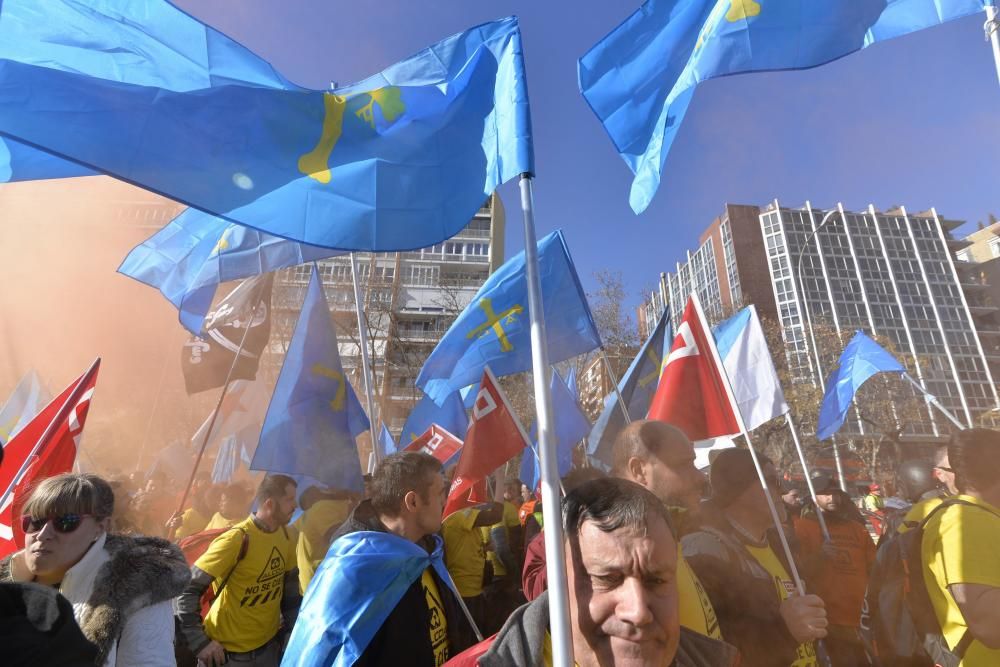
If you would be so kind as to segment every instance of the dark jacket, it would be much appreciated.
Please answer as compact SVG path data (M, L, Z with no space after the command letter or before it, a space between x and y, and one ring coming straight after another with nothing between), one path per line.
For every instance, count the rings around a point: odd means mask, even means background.
M549 625L549 610L546 591L538 598L514 611L498 634L484 641L448 662L448 667L529 667L543 664L542 655L545 635ZM671 667L731 667L739 664L737 650L728 644L699 634L681 627L677 653Z
M795 661L798 643L789 632L779 612L780 601L773 576L762 567L745 547L747 543L722 514L707 508L703 513L700 528L684 536L681 541L683 554L705 588L717 615L723 637L740 651L744 667L787 667ZM785 569L789 571L777 534L768 530L768 542Z
M355 665L434 665L435 661L430 639L430 614L420 579L414 582L377 632ZM476 642L474 631L465 616L450 586L439 578L435 571L431 569L445 611L450 655L456 655ZM361 531L390 532L379 519L368 499L359 504L345 522L334 535L333 541L346 534ZM433 548L433 540L428 536L420 545L430 552Z
M84 637L74 618L73 609L69 602L52 587L28 583L2 583L0 587L0 639L5 651L4 664L10 667L34 667L38 665L59 665L63 667L90 667L95 664L98 652L97 647Z

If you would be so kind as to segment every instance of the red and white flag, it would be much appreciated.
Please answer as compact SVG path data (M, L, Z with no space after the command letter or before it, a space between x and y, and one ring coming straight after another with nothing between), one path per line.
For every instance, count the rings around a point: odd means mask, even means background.
M463 447L463 441L442 427L433 423L428 430L405 447L403 451L423 452L432 455L444 465Z
M484 482L488 476L524 449L528 443L528 439L496 378L490 369L486 367L472 410L472 416L445 508L444 516L469 506L488 501Z
M43 479L71 470L75 461L81 435L94 391L100 363L100 358L84 374L68 387L17 434L5 447L3 465L0 469L0 537L0 557L24 547L24 537L20 527L21 509L26 501L34 484Z
M741 429L736 411L727 383L726 372L719 359L712 334L698 304L696 295L691 294L669 353L664 362L657 390L651 403L647 418L669 423L679 428L693 441L740 433Z

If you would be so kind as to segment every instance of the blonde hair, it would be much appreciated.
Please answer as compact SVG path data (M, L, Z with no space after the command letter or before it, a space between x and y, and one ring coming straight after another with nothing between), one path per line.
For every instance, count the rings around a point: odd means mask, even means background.
M88 514L98 520L111 517L114 507L114 493L109 483L95 474L80 474L66 473L42 480L35 486L22 510L24 514L37 518L42 518L67 514Z

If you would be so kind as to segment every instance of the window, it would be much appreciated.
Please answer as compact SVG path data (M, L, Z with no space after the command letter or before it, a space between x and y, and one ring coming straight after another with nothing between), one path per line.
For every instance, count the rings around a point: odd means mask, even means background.
M989 241L989 246L992 257L1000 257L1000 238L995 238Z

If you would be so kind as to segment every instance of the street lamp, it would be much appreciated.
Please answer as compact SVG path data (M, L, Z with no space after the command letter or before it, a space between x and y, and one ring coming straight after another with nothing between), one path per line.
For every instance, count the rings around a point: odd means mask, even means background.
M811 319L811 310L804 294L804 282L802 276L802 258L805 250L816 235L832 218L839 210L833 209L826 213L819 224L806 238L798 252L795 263L799 294L801 298L802 310L804 310L817 371L820 389L824 388L824 376ZM838 445L833 435L832 444L835 464L841 489L847 493L846 482ZM830 307L836 307L832 303Z

